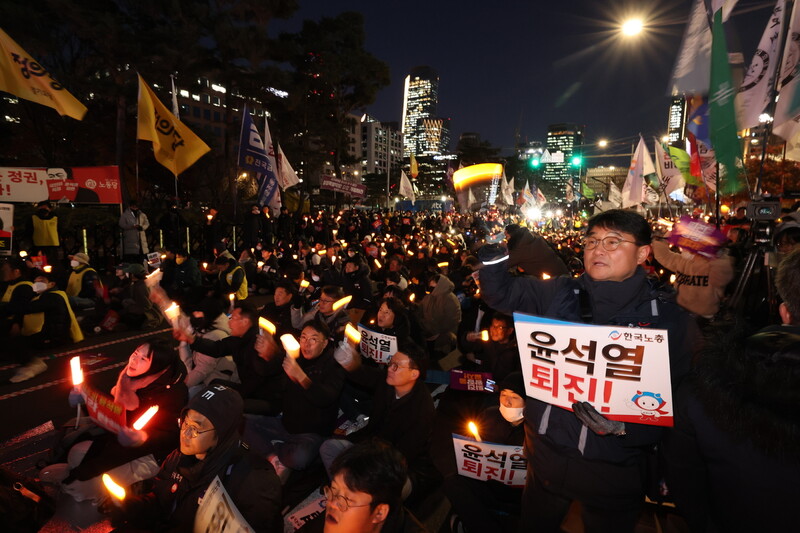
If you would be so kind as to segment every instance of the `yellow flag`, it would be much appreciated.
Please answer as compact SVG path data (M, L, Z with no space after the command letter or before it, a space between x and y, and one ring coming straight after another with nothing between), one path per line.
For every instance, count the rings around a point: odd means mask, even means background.
M66 115L81 121L87 111L85 106L61 86L44 67L35 60L0 28L0 51L2 55L0 59L0 90L10 93L20 98L35 102L53 108L62 116Z
M138 122L137 139L148 140L153 143L154 156L158 162L170 170L176 176L193 164L203 155L210 151L209 147L185 125L172 114L159 100L155 94L139 74Z
M410 156L410 173L413 179L417 177L419 173L418 169L418 165L415 157L413 153Z

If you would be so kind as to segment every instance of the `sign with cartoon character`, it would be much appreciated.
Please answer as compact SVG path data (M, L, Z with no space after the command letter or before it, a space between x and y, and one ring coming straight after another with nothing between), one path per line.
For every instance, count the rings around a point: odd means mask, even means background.
M669 360L668 334L666 330L611 326L599 326L561 321L514 312L515 327L527 396L570 410L573 403L584 401L591 403L599 413L611 420L660 426L673 426L673 407Z

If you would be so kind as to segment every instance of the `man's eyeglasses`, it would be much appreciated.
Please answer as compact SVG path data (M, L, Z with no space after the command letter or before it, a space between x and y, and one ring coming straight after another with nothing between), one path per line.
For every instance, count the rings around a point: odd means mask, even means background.
M322 303L335 303L336 300L330 300L322 298L320 298L319 302Z
M414 367L412 366L410 360L407 365L400 364L397 362L390 359L387 368L392 371L396 371L400 368L404 368L413 369Z
M636 242L622 239L615 237L609 236L602 239L590 238L585 238L583 241L584 250L592 250L601 242L603 247L606 251L614 251L623 243L631 243L636 244Z
M178 425L180 429L180 432L186 435L192 439L197 438L201 434L212 431L216 428L201 431L195 426L189 426L186 419L178 419Z
M332 488L329 485L322 488L328 505L333 504L342 512L346 512L350 507L363 507L371 505L371 503L363 504L354 504L346 497L341 494L334 493Z

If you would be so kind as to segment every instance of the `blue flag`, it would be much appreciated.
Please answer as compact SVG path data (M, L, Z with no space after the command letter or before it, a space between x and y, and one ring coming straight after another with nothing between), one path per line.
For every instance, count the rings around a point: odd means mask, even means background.
M278 189L278 181L276 175L276 166L274 162L274 158L270 158L265 148L261 137L250 114L245 107L243 111L242 126L239 150L239 159L238 163L240 167L255 173L259 184L258 193L258 203L263 206L269 205L275 193Z

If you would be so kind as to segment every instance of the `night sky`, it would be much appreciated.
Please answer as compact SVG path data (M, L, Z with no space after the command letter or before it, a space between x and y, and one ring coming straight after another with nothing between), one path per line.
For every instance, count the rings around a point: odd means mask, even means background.
M618 142L619 149L627 150L640 131L648 139L665 134L669 101L667 86L692 2L688 0L634 1L606 0L497 0L493 1L409 0L402 2L367 0L299 0L300 8L290 21L272 21L269 33L299 30L303 19L317 19L350 10L364 14L367 50L391 67L391 85L383 90L367 111L381 121L401 121L403 81L412 66L429 65L437 69L440 77L439 115L451 118L453 149L461 132L477 132L508 155L513 149L517 129L522 140L544 140L548 123L572 122L585 125L586 143L593 143L602 138ZM750 11L732 18L741 35L744 59L748 65L775 2L740 0L737 10ZM647 35L635 40L618 36L618 22L637 12L648 22Z

